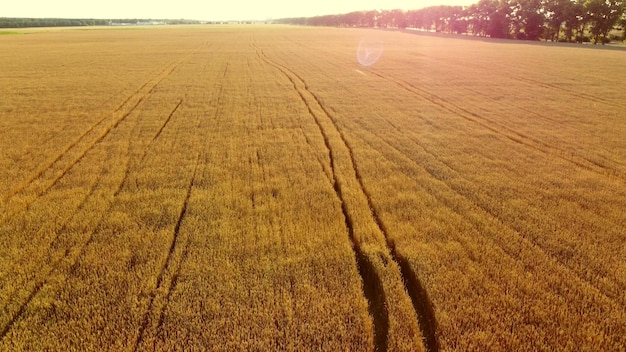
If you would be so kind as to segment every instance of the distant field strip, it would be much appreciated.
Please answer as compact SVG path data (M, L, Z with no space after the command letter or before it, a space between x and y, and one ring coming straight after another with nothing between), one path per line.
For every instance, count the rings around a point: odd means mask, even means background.
M448 38L365 29L313 28L272 25L209 25L131 31L71 30L0 36L0 135L0 350L141 351L200 350L223 351L428 351L621 350L626 344L626 105L620 93L626 88L626 62L621 51ZM384 43L384 52L372 66L360 66L355 51L366 42Z

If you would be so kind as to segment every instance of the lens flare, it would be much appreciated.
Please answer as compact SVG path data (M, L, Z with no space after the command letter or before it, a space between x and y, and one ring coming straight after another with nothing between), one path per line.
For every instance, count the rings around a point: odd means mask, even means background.
M357 60L361 65L366 67L371 66L377 62L381 57L384 50L384 46L382 40L373 38L364 38L360 40L357 49Z

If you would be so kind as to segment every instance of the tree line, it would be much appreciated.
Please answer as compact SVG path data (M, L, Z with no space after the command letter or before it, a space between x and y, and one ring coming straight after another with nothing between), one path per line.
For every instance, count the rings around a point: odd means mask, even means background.
M434 6L416 10L405 11L401 10L386 10L360 11L337 15L281 19L273 22L302 25L325 26L415 29L430 31L471 35L487 37L529 40L542 40L576 42L591 41L604 44L612 39L626 40L626 1L622 0L481 0L470 6ZM610 32L615 29L622 29L621 39L614 35L610 36Z
M134 24L153 21L155 20L137 19L79 19L57 18L4 18L0 17L0 28L16 28L39 27L63 27L86 26L105 26L117 24ZM201 23L200 21L180 19L174 20L157 20L164 24L196 24Z

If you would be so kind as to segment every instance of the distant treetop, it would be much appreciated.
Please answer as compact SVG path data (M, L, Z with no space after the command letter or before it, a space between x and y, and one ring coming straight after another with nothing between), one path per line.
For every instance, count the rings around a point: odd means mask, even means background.
M626 1L618 0L480 0L475 4L467 7L457 6L434 6L416 10L405 11L401 10L361 11L344 14L312 17L277 19L274 23L321 26L414 29L423 31L453 33L486 37L528 40L544 40L574 42L591 41L604 44L613 39L626 40ZM621 37L609 32L619 29L623 31Z

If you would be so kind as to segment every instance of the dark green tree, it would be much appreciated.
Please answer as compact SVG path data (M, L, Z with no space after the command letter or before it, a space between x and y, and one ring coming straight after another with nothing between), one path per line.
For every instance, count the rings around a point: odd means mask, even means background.
M567 41L574 42L576 38L574 36L574 32L577 31L578 32L578 36L583 37L586 24L588 20L586 16L582 0L572 1L574 0L565 3L563 9L564 11L563 18L565 22L565 37Z
M480 1L468 9L468 20L473 33L477 35L486 35L495 38L509 38L511 29L511 8L509 4L506 0L478 0Z
M571 26L567 27L567 22L572 23L576 18L576 16L571 17L574 11L575 3L571 0L548 0L544 2L544 10L546 15L547 25L547 38L553 41L558 41L563 27L565 26L565 36L568 40L572 37L573 29Z
M511 8L509 3L505 0L498 1L494 1L495 5L495 9L490 13L490 18L489 23L487 29L487 33L490 37L495 38L509 38L511 31Z
M594 43L602 42L603 45L607 39L608 41L608 34L622 17L624 10L624 2L621 0L587 0L584 4L586 10L586 14L590 25L590 31L594 38Z
M544 24L546 21L545 10L541 1L542 0L513 0L511 4L511 17L516 39L535 40L539 40L544 31Z

